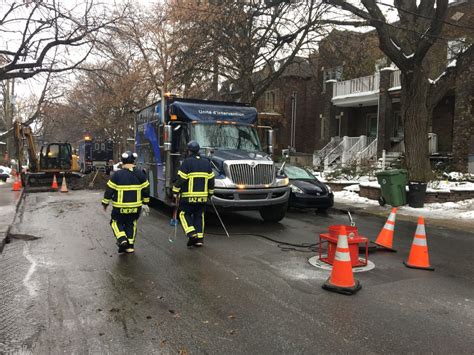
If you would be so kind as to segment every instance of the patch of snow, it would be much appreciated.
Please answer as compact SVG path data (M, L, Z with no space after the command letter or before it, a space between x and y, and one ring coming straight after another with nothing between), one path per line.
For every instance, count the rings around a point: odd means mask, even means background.
M451 67L456 67L457 61L456 59L452 60L447 66L448 68Z
M343 190L354 192L358 192L360 191L360 187L359 184L353 184L355 185L350 185L343 188Z
M390 38L391 43L395 46L393 47L396 47L397 50L401 51L401 48L391 39Z
M401 90L401 86L394 86L396 87L392 87L388 89L388 91L392 91Z
M344 203L348 203L352 204L353 203L369 205L378 205L377 201L362 197L360 197L358 193L350 191L348 191L342 190L344 191L340 191L334 192L334 198L335 202Z
M367 181L360 184L363 187L373 187L380 188L380 186L378 182L379 181Z
M469 199L471 200L466 200L457 202L435 203L431 203L425 204L423 208L413 208L408 206L404 206L397 208L401 211L411 215L423 215L428 218L451 219L474 219L474 199Z

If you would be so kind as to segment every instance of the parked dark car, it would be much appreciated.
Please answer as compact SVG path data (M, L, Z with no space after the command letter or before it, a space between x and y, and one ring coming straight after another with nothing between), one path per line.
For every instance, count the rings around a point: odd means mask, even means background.
M5 169L2 167L0 167L0 180L6 182L6 181L10 176L10 172L6 169Z
M287 175L290 181L291 192L289 202L289 207L304 208L316 208L323 211L333 206L334 202L334 196L331 190L328 186L321 182L309 171L303 168L292 165L285 164L284 169L285 174Z

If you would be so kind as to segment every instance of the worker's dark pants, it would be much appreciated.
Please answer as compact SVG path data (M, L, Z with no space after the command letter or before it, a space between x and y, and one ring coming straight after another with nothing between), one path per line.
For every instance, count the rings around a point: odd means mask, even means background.
M202 203L190 203L182 201L180 204L180 209L179 218L182 226L186 235L190 238L195 237L200 238L204 238L204 217L206 204Z
M112 218L110 222L112 229L117 240L123 237L127 238L129 244L133 245L135 242L137 221L139 217L139 213L127 214L123 214L119 213L114 210L112 213Z

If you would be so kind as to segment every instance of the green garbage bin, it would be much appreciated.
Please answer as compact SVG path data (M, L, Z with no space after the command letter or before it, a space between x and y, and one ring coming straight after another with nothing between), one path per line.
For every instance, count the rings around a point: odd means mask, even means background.
M408 175L406 170L402 169L395 169L389 170L380 171L375 174L381 187L381 195L379 198L379 204L382 206L388 204L394 207L405 205L407 202L406 193L407 177Z

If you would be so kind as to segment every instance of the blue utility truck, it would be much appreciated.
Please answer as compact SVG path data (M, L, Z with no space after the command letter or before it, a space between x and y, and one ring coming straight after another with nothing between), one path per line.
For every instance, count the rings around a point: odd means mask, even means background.
M276 222L284 218L287 208L289 193L289 181L281 169L277 169L271 156L273 151L273 130L269 127L257 126L257 110L253 107L240 103L178 98L169 94L161 100L139 111L135 123L135 142L138 159L137 165L146 171L150 182L151 196L169 205L173 203L171 188L178 169L186 154L186 143L191 140L195 140L200 144L202 157L210 159L216 177L213 201L217 208L235 210L258 210L265 221ZM266 149L262 148L260 136L266 136Z

